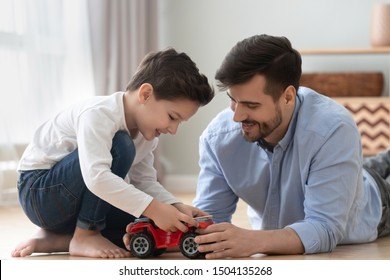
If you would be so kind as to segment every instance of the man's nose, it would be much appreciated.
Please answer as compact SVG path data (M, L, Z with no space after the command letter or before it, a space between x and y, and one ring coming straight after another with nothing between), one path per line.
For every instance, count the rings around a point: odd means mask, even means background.
M232 109L234 113L233 120L236 122L241 122L246 119L247 119L247 114L245 110L241 104L237 103L234 106L234 110L232 107Z

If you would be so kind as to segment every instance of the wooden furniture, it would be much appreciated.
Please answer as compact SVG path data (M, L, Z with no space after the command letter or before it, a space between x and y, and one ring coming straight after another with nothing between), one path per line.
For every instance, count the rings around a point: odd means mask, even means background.
M351 113L356 122L362 138L362 144L363 154L366 156L374 155L381 151L390 148L390 87L389 87L387 96L365 97L347 96L349 97L338 97L330 94L331 97L346 107ZM376 48L348 49L306 49L300 50L301 55L368 55L385 54L390 56L390 47L378 47ZM377 92L373 95L378 95L378 86L380 82L378 77L372 76L371 81L378 84L372 85L364 85L368 91L371 88ZM326 83L325 79L320 82Z
M352 96L366 97L381 96L383 91L384 81L383 73L379 72L334 72L330 73L322 72L318 72L314 73L303 73L301 77L300 84L301 86L305 86L330 97L354 97Z
M361 136L363 155L368 156L374 155L386 149L390 148L390 97L374 97L370 98L360 97L347 97L345 98L332 98L334 99L343 105L351 112L360 132Z
M390 54L390 47L377 47L373 48L367 48L345 49L302 49L299 51L301 55L337 55L358 54Z
M313 89L322 94L332 97L369 96L381 96L383 91L384 83L383 73L379 71L358 71L354 70L353 72L322 72L302 73L300 84ZM360 55L375 54L390 54L390 48L374 48L372 49L336 49L302 50L299 52L303 55L341 55L356 54Z

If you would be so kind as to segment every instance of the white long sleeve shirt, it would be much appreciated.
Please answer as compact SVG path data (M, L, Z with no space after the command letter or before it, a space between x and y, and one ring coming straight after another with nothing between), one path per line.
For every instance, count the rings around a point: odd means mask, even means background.
M153 165L154 160L153 151L157 146L158 138L148 142L140 133L134 140L136 155L128 174L124 179L112 173L110 169L112 162L112 157L110 152L112 145L112 140L116 132L123 130L128 131L125 120L123 100L124 92L118 92L108 96L97 96L90 99L61 112L52 119L42 124L35 133L32 141L26 149L19 163L18 170L23 171L39 169L50 169L53 165L78 148L81 171L86 185L90 191L102 199L120 209L137 217L141 215L154 198L165 203L170 204L180 202L158 182L156 171Z

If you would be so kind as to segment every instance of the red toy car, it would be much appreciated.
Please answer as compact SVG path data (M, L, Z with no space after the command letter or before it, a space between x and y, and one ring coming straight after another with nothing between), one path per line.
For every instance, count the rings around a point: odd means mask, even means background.
M178 245L182 254L186 257L191 259L202 258L205 254L198 251L197 248L198 246L193 239L197 236L196 229L204 229L213 223L211 216L200 217L194 218L199 224L198 228L188 225L188 231L184 233L183 231L167 232L157 227L151 219L147 218L142 218L136 219L134 225L127 232L132 234L130 245L130 250L133 256L140 258L147 258L153 256L158 256L165 252L166 249L170 247L174 247Z

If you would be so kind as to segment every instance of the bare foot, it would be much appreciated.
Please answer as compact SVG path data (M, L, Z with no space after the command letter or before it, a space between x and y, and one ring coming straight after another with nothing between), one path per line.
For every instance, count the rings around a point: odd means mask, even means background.
M23 242L17 245L16 249L10 254L14 257L23 257L31 255L33 253L43 253L64 252L68 252L70 243L72 236L68 235L58 234L44 229L40 229L34 237Z
M70 243L69 250L70 255L75 256L89 257L100 258L121 258L130 257L130 252L127 251L117 246L107 239L100 234L100 232L88 230L85 230L80 228L76 228L74 235Z

